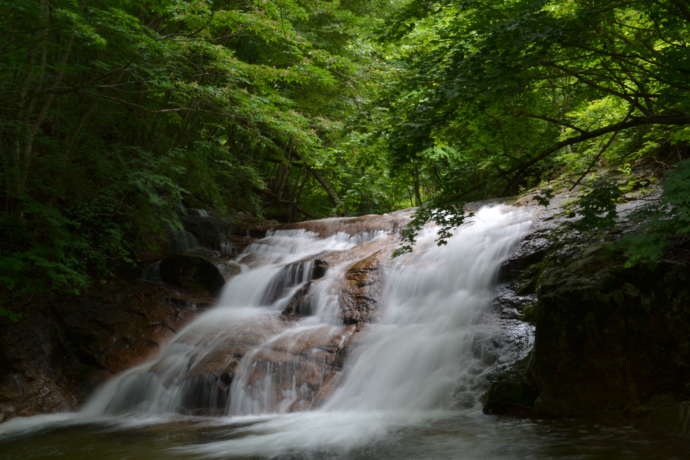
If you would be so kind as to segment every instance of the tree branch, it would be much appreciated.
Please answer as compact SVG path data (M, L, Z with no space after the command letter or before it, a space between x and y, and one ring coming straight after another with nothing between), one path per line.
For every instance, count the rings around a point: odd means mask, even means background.
M654 115L643 117L633 117L627 120L575 136L561 141L542 151L530 159L521 164L517 165L509 170L496 175L485 180L479 185L484 185L488 184L490 179L501 179L511 175L521 173L537 163L543 160L564 147L580 143L609 133L621 131L638 126L653 125L690 125L690 115L678 113L680 114L670 114ZM442 204L454 202L477 190L477 186L469 188L465 189L454 195L444 200Z
M586 130L578 127L569 122L548 117L548 116L541 115L528 112L520 112L515 115L524 116L530 118L538 119L544 121L561 126L569 128L581 133L586 133Z

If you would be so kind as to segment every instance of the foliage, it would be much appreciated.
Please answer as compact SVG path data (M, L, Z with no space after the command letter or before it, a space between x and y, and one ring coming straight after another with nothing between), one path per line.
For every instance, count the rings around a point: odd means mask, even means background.
M98 279L110 276L119 266L146 258L177 222L185 207L211 208L228 216L241 211L261 216L289 219L358 209L388 207L375 185L345 205L341 198L373 169L360 159L339 163L332 160L332 151L343 150L346 121L355 118L357 107L371 90L370 71L378 65L365 37L380 21L370 15L375 2L314 2L283 0L229 2L225 1L127 0L80 2L69 0L0 1L0 23L5 40L0 46L0 288L16 295L76 292ZM368 207L353 203L368 201L373 194L380 197Z
M485 0L438 1L412 0L400 9L383 36L384 45L397 68L379 102L388 109L375 129L386 139L391 166L396 170L415 172L408 177L419 182L420 195L440 206L491 197L511 195L557 177L574 186L599 168L617 169L654 160L669 140L684 140L690 120L690 87L686 84L690 69L690 12L683 2L665 0L621 2L617 1ZM613 217L611 207L618 193L603 182L590 184L579 208L588 223L604 224ZM421 212L420 219L430 217L427 211Z
M587 189L582 195L578 203L577 215L578 213L582 218L577 222L577 226L582 229L603 228L609 228L615 224L617 216L616 204L621 195L618 185L613 181L603 178L599 178L586 185Z
M412 251L418 234L427 222L434 222L438 227L436 243L439 245L446 245L448 240L452 237L454 229L462 224L471 215L467 215L462 207L455 205L448 205L443 207L436 205L427 205L419 208L415 213L412 220L402 231L402 245L394 251L394 256L398 256Z
M663 185L663 195L661 201L642 210L637 217L643 222L640 231L628 235L622 240L621 245L627 257L626 265L630 266L640 263L654 264L663 259L668 249L681 241L687 241L687 236L690 232L690 160L685 160L680 162L671 170L667 173Z
M123 0L80 2L72 0L0 0L0 26L5 33L0 53L0 290L17 295L75 292L127 265L148 259L187 208L212 208L228 217L240 212L282 220L388 211L407 206L421 206L404 238L408 250L423 223L431 219L441 225L440 242L464 219L463 202L514 194L557 177L574 187L584 181L587 191L579 205L587 223L609 223L618 191L602 182L586 182L598 167L629 172L638 164L657 162L672 165L687 156L662 157L669 144L683 146L690 140L690 36L688 7L678 0L571 0L350 0L346 1L264 0L227 1ZM667 176L663 214L647 235L679 235L686 231L682 188L674 178L685 170L682 164Z

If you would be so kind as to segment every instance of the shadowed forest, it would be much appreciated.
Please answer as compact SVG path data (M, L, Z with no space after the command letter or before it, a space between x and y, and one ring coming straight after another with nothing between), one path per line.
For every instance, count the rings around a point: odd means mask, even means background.
M0 299L0 315L12 318L37 297L77 293L134 265L157 259L168 233L176 229L189 209L207 209L233 222L272 220L287 222L327 216L351 216L421 206L406 234L408 249L422 223L434 219L447 231L462 220L462 203L538 190L538 199L548 201L555 190L578 188L582 197L572 208L591 228L603 228L614 220L616 200L624 193L662 185L662 205L652 209L627 250L628 263L655 263L671 240L686 239L690 226L690 9L685 0L457 0L453 1L347 0L140 0L0 0Z

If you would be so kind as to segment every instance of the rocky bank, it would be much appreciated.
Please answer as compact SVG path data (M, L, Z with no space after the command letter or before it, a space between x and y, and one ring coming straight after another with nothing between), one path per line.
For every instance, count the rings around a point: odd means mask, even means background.
M560 205L569 198L561 196L549 209L543 210L533 230L502 269L503 293L497 302L500 309L513 308L536 327L534 347L528 356L496 377L486 396L485 413L545 417L578 417L621 420L645 427L688 433L690 412L690 240L677 240L658 264L627 266L618 241L636 225L629 217L632 210L648 204L648 200L632 201L618 207L621 218L615 228L604 232L578 232Z

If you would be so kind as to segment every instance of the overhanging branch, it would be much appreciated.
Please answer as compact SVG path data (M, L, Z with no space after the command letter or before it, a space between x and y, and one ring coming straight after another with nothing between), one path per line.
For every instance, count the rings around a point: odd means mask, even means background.
M565 147L583 142L607 134L621 131L638 126L653 125L686 125L690 124L690 115L686 114L664 114L662 115L654 115L643 117L633 117L617 123L601 128L583 133L577 136L572 137L559 142L544 150L528 160L508 170L495 175L485 180L480 184L471 188L465 189L443 201L445 204L457 201L467 196L481 186L488 184L490 180L501 179L514 175L522 173L537 163L545 159L554 153Z

